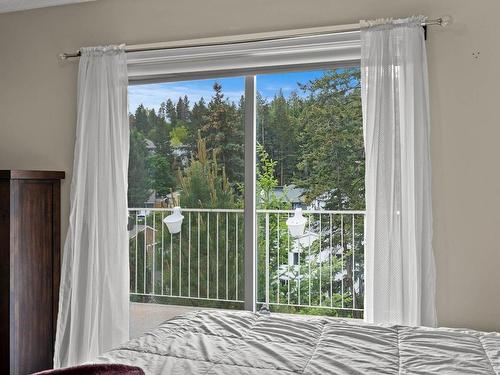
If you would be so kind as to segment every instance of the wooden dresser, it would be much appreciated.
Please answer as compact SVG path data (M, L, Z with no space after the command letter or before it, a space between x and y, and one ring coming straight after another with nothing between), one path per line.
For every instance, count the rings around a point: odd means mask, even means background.
M0 362L0 374L24 375L52 367L58 302L60 267L60 180L65 178L65 172L43 171L0 170Z

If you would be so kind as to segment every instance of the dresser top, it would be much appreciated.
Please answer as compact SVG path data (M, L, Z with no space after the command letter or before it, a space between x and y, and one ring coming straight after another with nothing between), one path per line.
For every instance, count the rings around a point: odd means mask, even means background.
M56 171L34 170L0 170L0 179L7 179L16 180L20 179L43 180L60 180L65 178L65 171Z

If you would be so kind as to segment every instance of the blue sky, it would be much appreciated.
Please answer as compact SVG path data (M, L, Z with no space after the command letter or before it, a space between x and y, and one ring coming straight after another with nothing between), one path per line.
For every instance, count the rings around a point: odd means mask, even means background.
M129 86L129 111L133 113L141 102L145 107L157 110L162 102L170 98L175 104L180 96L188 95L191 105L202 97L208 102L213 94L212 86L217 81L222 85L224 95L232 101L238 102L240 97L244 92L244 77L233 77L227 78L200 80L138 85ZM306 72L293 72L257 75L257 90L265 97L271 99L281 88L285 96L288 96L294 89L301 93L296 82L306 83L310 80L323 76L323 71L308 71Z

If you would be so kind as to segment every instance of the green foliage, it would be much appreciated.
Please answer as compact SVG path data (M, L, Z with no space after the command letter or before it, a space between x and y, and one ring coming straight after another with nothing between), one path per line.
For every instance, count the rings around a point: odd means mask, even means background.
M165 109L165 115L169 122L174 126L177 120L177 115L176 108L173 103L171 99L168 99L164 105L162 103L162 105Z
M259 128L260 142L264 146L270 157L277 161L277 169L275 173L278 180L278 184L282 186L291 183L296 163L297 139L297 127L294 120L290 115L290 106L281 89L269 104L261 96L257 99L259 110L259 119L258 124Z
M188 140L188 133L189 133L188 129L184 124L180 123L180 125L178 122L177 126L170 131L171 146L175 148L177 148L183 146Z
M209 151L207 151L206 142L204 139L198 138L196 155L192 157L189 165L183 172L179 172L179 185L182 190L182 195L181 202L184 207L197 208L233 208L237 206L237 199L226 175L223 167L220 167L215 156L215 151L212 151L212 156L209 156Z
M328 70L320 77L297 86L298 90L286 96L280 91L271 99L265 99L257 93L257 209L292 209L291 203L286 201L286 185L295 184L305 190L304 199L308 204L322 195L328 209L355 210L364 208L364 155L360 92L360 73L358 68ZM175 102L169 99L161 105L157 113L140 105L130 118L131 130L129 174L129 205L141 206L153 188L159 196L164 196L172 190L179 191L181 206L189 208L242 208L244 161L243 146L244 96L235 104L225 98L221 85L215 83L213 95L207 103L203 98L191 106L186 95ZM290 237L286 224L287 214L268 214L260 212L257 216L258 274L257 287L258 301L264 301L266 291L264 274L268 263L270 286L270 302L287 301L298 305L310 303L336 307L363 306L363 295L354 294L354 280L363 280L363 219L358 217L323 214L308 217L311 231L317 235L311 245L301 249L299 266L286 267L290 249L298 244ZM243 293L243 274L226 276L224 267L217 268L216 259L222 264L228 262L230 271L237 265L243 270L243 214L234 214L185 212L182 235L175 239L167 252L178 264L164 262L165 274L172 276L172 281L155 279L152 275L152 261L162 262L161 253L148 255L146 265L137 259L141 273L144 265L148 271L144 293L152 293L151 285L168 290L172 287L175 294L199 291L201 297L215 297L219 292L235 298ZM274 311L353 316L358 313L305 307L271 307ZM213 287L214 277L229 278L229 287ZM149 214L144 220L162 228L160 215ZM200 253L189 253L189 239L200 242ZM317 261L319 254L327 248L333 249L327 260ZM173 239L169 234L162 233L157 239L168 244ZM145 139L151 140L157 148L148 153ZM185 277L187 272L199 276L200 284L194 276L189 285ZM236 251L217 253L217 246L224 250L226 245ZM190 216L193 220L190 235L187 220ZM276 194L277 189L283 189L285 194Z
M179 98L176 107L177 120L184 122L189 122L190 118L189 100L188 99L187 95L185 95L184 98Z
M215 83L213 87L214 91L214 95L208 105L208 110L206 115L203 119L201 131L201 136L206 139L207 149L213 152L219 164L224 167L230 182L236 184L243 182L244 170L244 154L243 149L244 141L243 124L239 119L236 106L224 98L221 84Z
M320 78L300 86L309 96L304 102L298 118L301 130L298 135L299 155L296 176L294 180L297 186L302 187L306 189L305 197L308 202L325 193L330 194L326 208L341 210L346 209L364 209L364 153L361 104L360 95L360 73L359 68L350 68L328 71Z
M149 169L151 176L151 182L152 180L151 188L155 190L158 196L166 196L170 191L174 190L176 185L174 177L172 173L170 161L166 157L158 153L149 156L148 160L149 164Z
M134 128L144 135L144 134L148 134L149 131L151 127L149 121L148 111L142 104L140 105L139 105L135 112L135 114L133 124Z
M275 176L275 171L277 163L276 161L272 160L267 152L261 144L256 144L258 160L257 168L256 191L257 194L258 208L263 209L287 209L291 208L290 203L285 200L286 192L286 187L285 189L285 193L278 197L275 192L275 189L278 185L278 181Z
M140 132L133 128L132 128L130 132L129 166L128 167L128 201L129 207L142 207L147 199L150 186L150 180L147 171L147 151L145 143L145 139Z

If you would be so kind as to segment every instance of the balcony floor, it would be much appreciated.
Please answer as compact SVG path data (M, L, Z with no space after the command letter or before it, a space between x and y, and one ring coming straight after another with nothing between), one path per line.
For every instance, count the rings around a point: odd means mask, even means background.
M171 319L179 315L189 312L208 308L193 307L183 306L167 305L148 303L144 303L130 302L130 321L129 326L131 339L139 336L153 329L166 320Z

